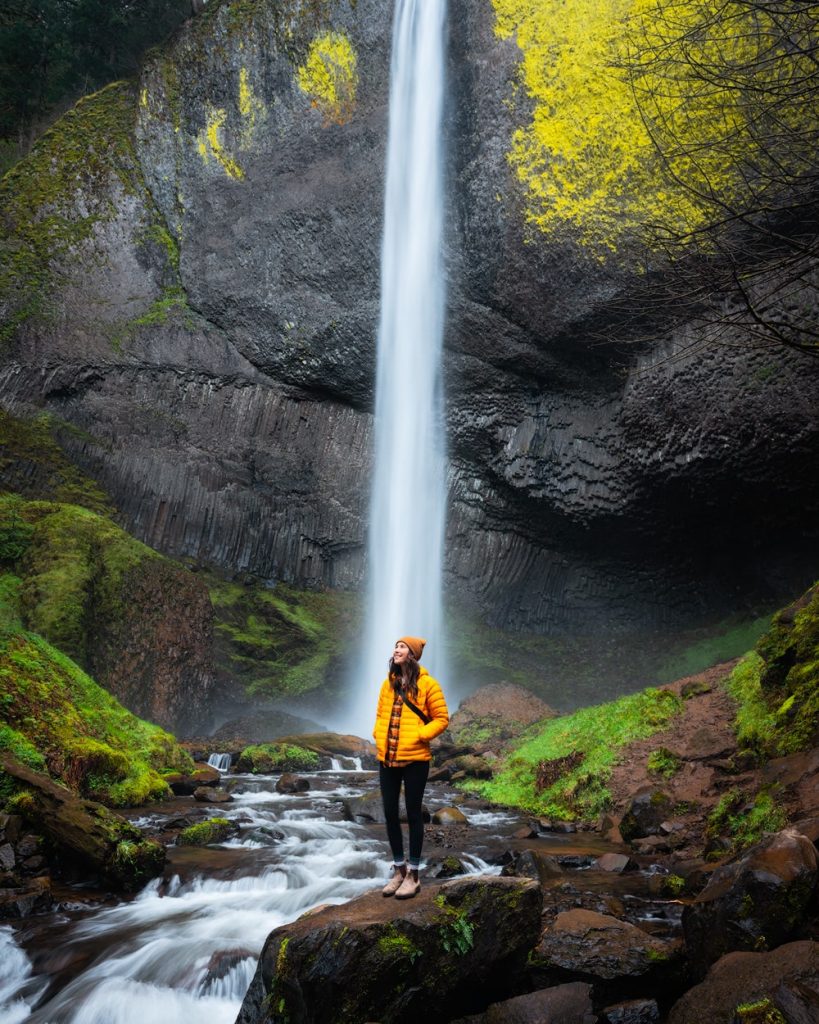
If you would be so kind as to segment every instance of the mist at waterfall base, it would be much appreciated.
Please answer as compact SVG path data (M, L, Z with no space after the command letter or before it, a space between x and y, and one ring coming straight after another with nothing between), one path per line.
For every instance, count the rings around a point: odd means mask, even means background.
M422 663L446 686L442 613L442 566L446 500L444 425L441 360L445 296L442 253L444 192L441 129L444 89L446 0L398 0L394 16L391 71L389 129L381 270L381 300L376 377L375 426L375 463L370 510L367 594L362 647L353 667L348 706L340 709L340 729L364 736L371 734L377 695L395 642L402 635L424 636L428 642Z

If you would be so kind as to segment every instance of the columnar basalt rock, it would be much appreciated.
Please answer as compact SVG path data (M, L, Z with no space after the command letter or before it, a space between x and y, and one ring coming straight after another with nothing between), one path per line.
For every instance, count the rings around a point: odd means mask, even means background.
M371 407L388 92L389 7L371 0L213 2L163 50L149 57L135 86L122 87L72 112L70 146L60 122L12 182L19 198L43 167L60 164L64 189L48 201L71 228L53 245L33 231L38 205L0 194L5 225L20 254L36 253L38 274L0 281L11 328L0 372L0 403L21 413L46 408L83 431L66 438L68 452L107 489L130 531L165 553L307 586L355 587L363 571L372 436ZM496 37L491 4L452 0L450 22L448 311L446 364L451 500L447 554L451 586L495 624L544 631L651 628L700 620L729 608L737 591L774 600L809 581L804 558L819 505L817 481L803 469L817 458L819 364L795 353L783 354L740 336L710 341L700 333L642 323L640 344L611 340L635 277L628 267L601 266L568 237L539 236L525 222L523 198L506 158L513 131L528 115L525 91L517 87L519 53L515 41ZM332 38L347 62L344 96L319 98L299 72L322 37ZM97 134L98 110L115 101L119 132L107 149Z

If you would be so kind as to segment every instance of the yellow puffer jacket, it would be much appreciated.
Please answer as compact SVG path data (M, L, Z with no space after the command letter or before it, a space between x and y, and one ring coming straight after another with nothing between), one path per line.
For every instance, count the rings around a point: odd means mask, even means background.
M440 686L424 667L420 666L417 699L412 702L432 720L426 723L406 705L402 707L396 761L431 760L430 741L446 729L449 721L448 709ZM390 680L386 678L380 688L374 733L379 761L385 761L390 720L394 697L394 693Z

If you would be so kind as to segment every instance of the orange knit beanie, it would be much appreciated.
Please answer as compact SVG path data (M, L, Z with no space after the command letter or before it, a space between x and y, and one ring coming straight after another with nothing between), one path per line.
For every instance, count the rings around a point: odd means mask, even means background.
M401 636L397 642L402 642L407 645L413 657L416 661L420 660L426 641L424 638L408 636Z

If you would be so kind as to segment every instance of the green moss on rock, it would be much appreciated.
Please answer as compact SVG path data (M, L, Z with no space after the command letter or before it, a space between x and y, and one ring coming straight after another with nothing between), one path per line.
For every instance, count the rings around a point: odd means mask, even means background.
M774 616L770 629L758 642L755 650L736 667L727 683L727 689L739 706L735 726L739 743L762 757L779 756L811 748L819 737L819 584Z
M260 744L246 747L242 752L237 763L237 770L257 774L264 774L272 772L299 771L310 771L318 769L320 761L318 756L315 752L293 744Z
M36 633L24 630L14 609L8 610L17 593L7 577L0 577L0 619L6 628L0 632L0 749L8 750L22 763L41 771L47 765L52 776L62 780L77 792L113 806L136 805L168 795L169 789L159 773L163 770L191 770L192 761L167 732L132 715L67 656Z
M14 166L0 181L0 221L4 228L0 249L0 292L13 312L0 338L7 341L18 325L30 316L48 314L49 293L55 266L91 236L98 221L113 219L117 212L107 185L114 174L125 191L132 193L142 185L133 146L133 132L135 117L135 88L130 82L116 82L79 101L44 134L27 157ZM81 208L75 200L79 191L84 196Z
M181 832L177 840L178 845L189 846L204 846L218 844L223 842L236 832L236 826L228 820L223 818L212 818L205 822L190 827Z
M56 501L78 505L103 515L113 515L114 509L109 498L97 483L74 465L61 447L61 439L69 435L78 436L86 443L100 447L100 443L74 426L46 413L27 418L17 417L0 408L0 479L7 489L29 499ZM0 511L0 562L14 553L3 548L10 542L15 547L14 527L20 520L19 509L15 512L15 503L7 499Z
M307 692L325 685L331 661L338 647L338 636L350 635L360 616L359 603L353 595L340 592L303 591L281 584L271 589L256 581L246 583L226 582L211 576L207 580L214 611L214 642L217 671L224 678L239 681L248 695L269 698L291 696Z

